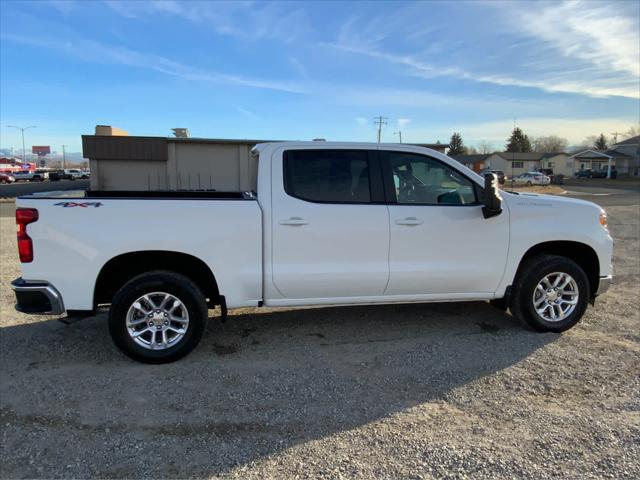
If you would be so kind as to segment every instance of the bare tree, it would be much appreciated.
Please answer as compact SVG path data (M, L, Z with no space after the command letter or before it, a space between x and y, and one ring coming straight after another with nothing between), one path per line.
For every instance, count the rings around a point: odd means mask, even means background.
M470 155L479 153L478 152L478 150L474 147L470 146L466 146L465 145L464 150L465 155Z
M484 154L494 153L495 149L494 145L489 142L485 140L482 140L478 146L478 149L479 153Z
M640 135L640 123L639 125L635 125L630 127L627 131L622 134L620 140L621 141Z
M545 136L535 137L531 140L533 151L538 152L563 152L567 150L568 146L568 140L555 135Z
M572 153L588 150L594 149L594 145L598 138L598 135L589 135L581 142L576 145L570 149Z

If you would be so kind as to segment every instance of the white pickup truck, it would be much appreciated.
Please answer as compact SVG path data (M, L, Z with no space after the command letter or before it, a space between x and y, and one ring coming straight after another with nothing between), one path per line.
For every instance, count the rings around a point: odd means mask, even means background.
M290 142L257 145L252 153L258 156L257 192L88 192L76 198L26 196L17 200L18 243L23 276L13 282L19 312L43 314L87 314L110 304L109 327L115 343L128 357L156 364L176 360L191 351L202 337L209 308L220 305L224 316L228 308L487 300L523 320L536 330L561 332L577 324L592 300L607 289L612 279L612 242L604 209L590 202L544 195L507 193L497 190L495 176L483 178L439 152L414 146L358 143Z

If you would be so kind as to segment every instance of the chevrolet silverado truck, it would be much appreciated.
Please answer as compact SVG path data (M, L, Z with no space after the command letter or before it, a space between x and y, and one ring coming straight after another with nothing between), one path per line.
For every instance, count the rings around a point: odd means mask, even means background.
M12 283L19 312L51 315L87 315L109 305L109 330L115 344L130 358L149 363L171 362L189 353L201 340L210 309L219 306L224 317L228 308L374 304L424 302L488 301L529 324L534 330L560 332L575 326L596 297L606 291L612 280L612 242L603 208L577 199L498 191L495 175L480 176L442 153L422 147L363 143L287 142L258 144L252 152L257 162L256 192L146 192L88 191L77 197L20 197L17 201L18 246L23 276Z

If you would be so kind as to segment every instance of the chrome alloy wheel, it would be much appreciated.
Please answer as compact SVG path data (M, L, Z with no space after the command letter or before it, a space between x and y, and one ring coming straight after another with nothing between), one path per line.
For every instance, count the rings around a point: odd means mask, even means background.
M153 292L144 295L133 302L128 310L126 318L126 328L133 341L142 347L153 350L161 350L169 348L178 343L185 336L189 322L189 316L186 306L176 297L166 292Z
M575 309L578 302L579 294L577 283L569 274L561 272L555 272L549 274L542 278L536 287L533 294L533 305L539 317L548 322L558 322L563 320L569 316Z

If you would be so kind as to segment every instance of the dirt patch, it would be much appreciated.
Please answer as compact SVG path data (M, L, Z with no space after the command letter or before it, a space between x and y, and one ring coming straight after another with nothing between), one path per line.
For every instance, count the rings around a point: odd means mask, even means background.
M544 194L553 195L560 195L566 193L566 190L561 186L557 185L539 186L514 185L513 188L507 180L506 184L502 185L500 188L505 191L523 192Z

